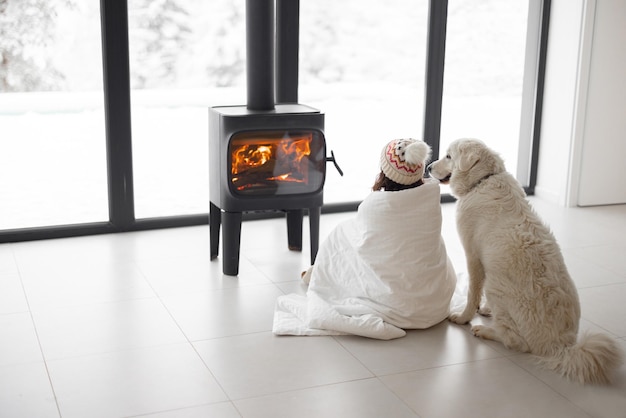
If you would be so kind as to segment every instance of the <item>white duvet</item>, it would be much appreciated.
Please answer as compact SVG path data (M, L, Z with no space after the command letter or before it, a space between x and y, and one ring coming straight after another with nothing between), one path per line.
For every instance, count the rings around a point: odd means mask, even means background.
M273 332L278 335L326 335L351 334L384 340L402 337L406 334L405 329L423 329L434 325L447 318L456 283L456 275L447 255L441 232L440 190L438 183L426 183L420 187L396 192L373 192L359 206L356 218L343 222L334 229L319 249L306 296L292 294L279 297L275 309Z

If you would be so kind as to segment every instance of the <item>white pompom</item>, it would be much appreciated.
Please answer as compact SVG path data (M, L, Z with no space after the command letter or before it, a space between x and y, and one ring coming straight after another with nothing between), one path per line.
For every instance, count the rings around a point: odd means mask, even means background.
M422 141L417 141L410 144L406 147L404 156L406 161L410 164L417 165L421 164L425 164L426 160L430 158L431 150L429 145Z

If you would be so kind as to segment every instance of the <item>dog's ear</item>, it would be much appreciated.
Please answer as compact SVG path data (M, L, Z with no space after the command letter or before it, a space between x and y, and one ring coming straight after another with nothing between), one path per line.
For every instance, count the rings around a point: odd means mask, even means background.
M467 171L470 169L479 161L480 157L478 150L471 144L460 144L458 150L458 169L461 171Z

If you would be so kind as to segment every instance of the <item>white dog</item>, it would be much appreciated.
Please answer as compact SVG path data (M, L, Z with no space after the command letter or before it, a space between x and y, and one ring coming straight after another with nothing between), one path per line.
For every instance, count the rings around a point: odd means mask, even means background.
M449 319L458 324L467 324L476 313L484 290L493 318L493 327L478 325L472 327L472 333L481 338L499 341L508 348L537 355L544 367L558 372L570 379L585 383L608 383L612 373L622 362L622 353L615 341L605 334L587 333L577 341L580 309L576 288L569 275L556 240L529 205L523 190L513 176L506 172L503 160L479 140L461 138L450 145L447 155L429 166L430 175L445 183L449 182L452 194L457 198L457 229L466 253L469 278L469 288L467 304L463 312L450 314Z

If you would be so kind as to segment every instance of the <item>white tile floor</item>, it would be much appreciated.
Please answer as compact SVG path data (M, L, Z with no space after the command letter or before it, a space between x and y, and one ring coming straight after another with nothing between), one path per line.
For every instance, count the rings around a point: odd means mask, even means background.
M0 417L12 417L288 417L626 417L626 366L622 366L613 387L584 387L533 367L528 357L472 337L468 328L445 322L425 331L410 331L405 338L387 342L354 337L276 337L271 334L274 302L281 293L304 292L298 276L309 260L308 245L302 253L287 251L285 221L277 219L243 224L240 277L222 276L220 261L209 262L208 227L199 227L0 245ZM626 206L563 209L531 197L540 215L553 227L580 293L584 329L598 329L616 336L626 350ZM455 232L453 204L444 205L444 236L451 257L459 272L465 271L463 254ZM338 223L354 213L322 216L322 238ZM308 242L308 227L305 222L304 241Z

